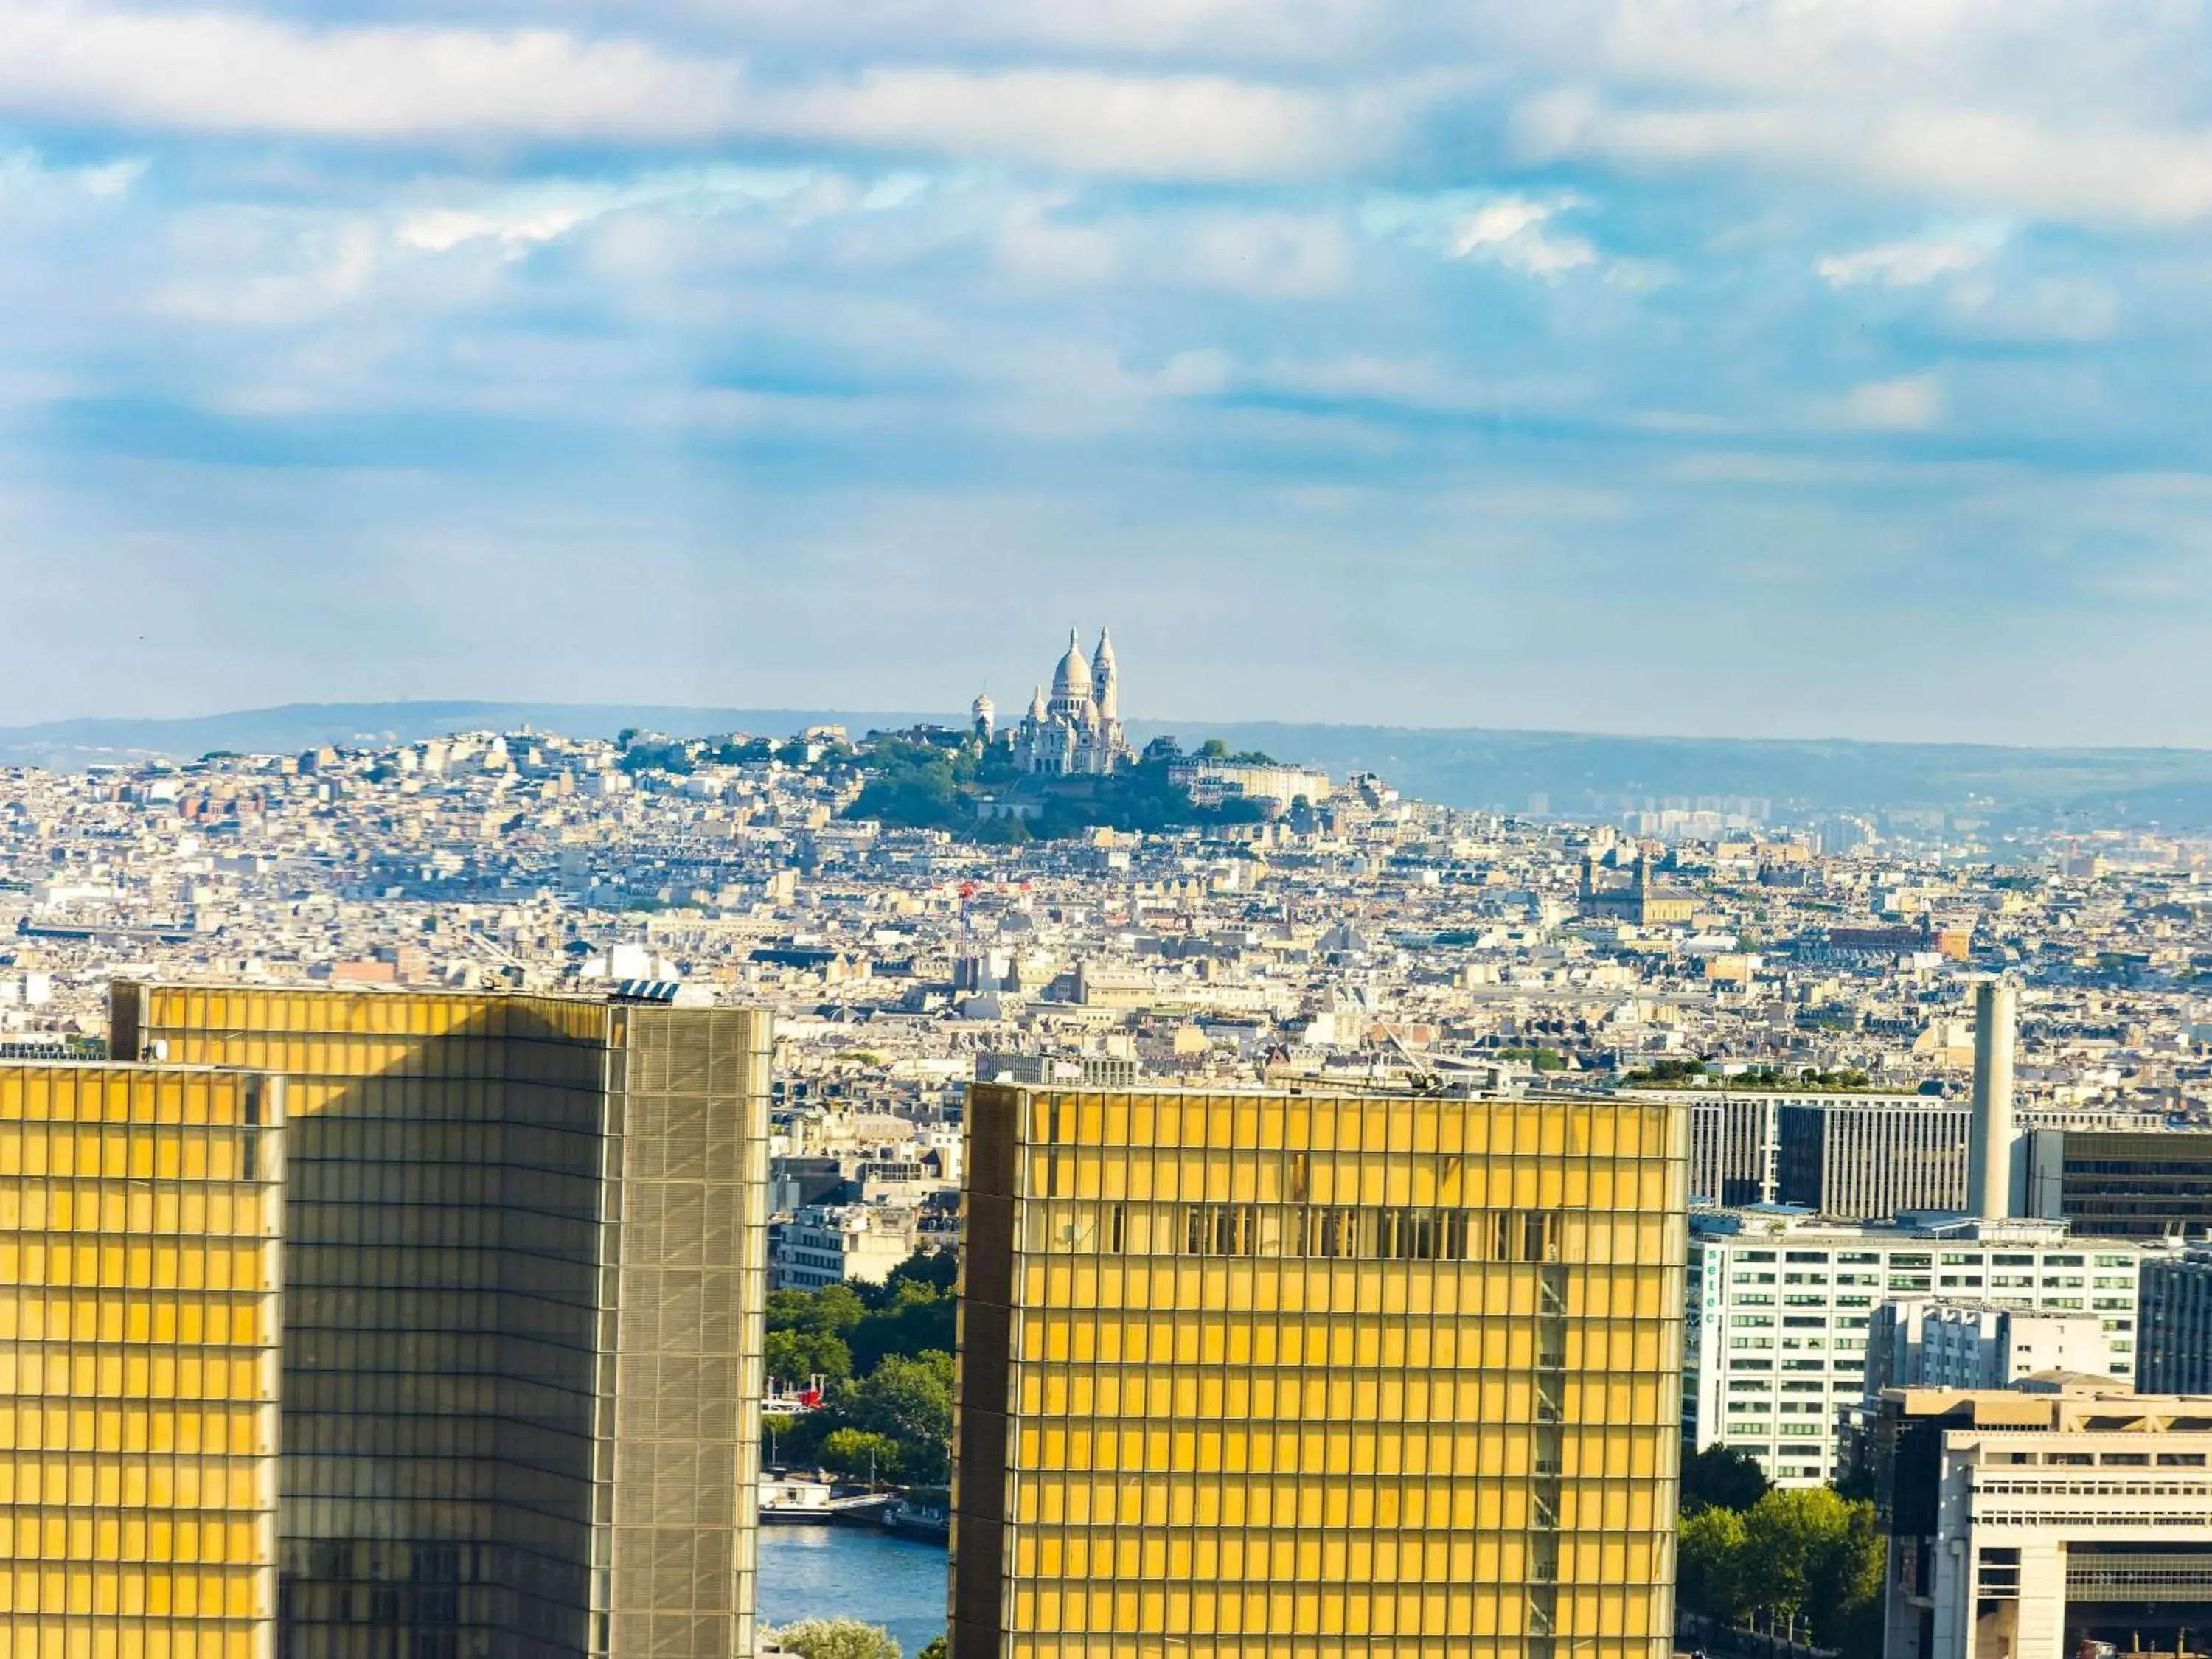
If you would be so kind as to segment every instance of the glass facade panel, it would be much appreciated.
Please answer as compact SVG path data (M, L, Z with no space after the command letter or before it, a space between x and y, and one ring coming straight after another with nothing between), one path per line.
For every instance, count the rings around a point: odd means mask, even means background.
M270 1659L276 1632L283 1089L274 1079L166 1066L0 1063L0 1653L28 1656L166 1655L171 1659Z
M1376 1096L1122 1094L980 1085L970 1091L951 1618L959 1659L1097 1656L1616 1656L1656 1659L1671 1650L1688 1116L1680 1103L1497 1101Z
M763 1014L524 995L125 985L116 988L115 1037L174 1060L276 1067L290 1079L293 1171L288 1202L280 1637L284 1659L726 1659L751 1653L770 1026Z

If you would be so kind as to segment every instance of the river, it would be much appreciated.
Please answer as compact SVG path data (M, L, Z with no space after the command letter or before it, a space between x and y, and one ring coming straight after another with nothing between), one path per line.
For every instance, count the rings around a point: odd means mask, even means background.
M909 1658L945 1630L947 1553L944 1547L902 1539L872 1528L763 1526L759 1536L759 1616L763 1626L775 1626L813 1617L854 1619L888 1628Z

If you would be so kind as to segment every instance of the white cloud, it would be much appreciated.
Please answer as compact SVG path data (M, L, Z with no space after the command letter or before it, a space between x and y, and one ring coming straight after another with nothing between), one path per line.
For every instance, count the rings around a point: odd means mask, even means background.
M1842 424L1869 431L1917 432L1930 430L1942 422L1946 402L1942 384L1936 374L1929 373L1863 384L1851 389L1841 401L1835 413Z
M1589 239L1555 228L1559 215L1586 205L1582 198L1566 192L1542 198L1514 194L1487 197L1454 191L1430 196L1376 195L1361 202L1357 222L1367 235L1423 249L1443 258L1495 264L1528 275L1550 276L1602 262L1601 253Z
M1161 389L1175 396L1213 398L1233 392L1261 394L1325 404L1365 404L1427 415L1466 415L1562 410L1586 402L1591 388L1562 377L1495 380L1479 378L1437 360L1353 353L1319 358L1278 357L1241 363L1218 349L1185 352L1170 360L1160 380Z
M1984 234L1890 243L1820 258L1814 269L1835 289L1871 284L1892 289L1919 286L1945 276L1974 270L1991 257L2002 240L1997 234Z
M253 16L213 11L179 15L118 10L65 0L17 0L0 9L0 105L14 111L82 120L212 131L268 131L367 138L445 137L472 132L540 136L703 137L728 115L739 90L734 65L672 59L636 41L583 41L558 31L535 28L494 34L451 27L363 28L314 32Z
M714 167L647 173L618 184L551 177L520 186L495 187L443 183L414 193L445 198L403 214L394 234L402 246L435 254L477 240L495 240L519 254L531 245L553 241L611 213L628 209L654 208L675 213L708 213L773 204L794 224L908 200L911 183L900 178L887 179L864 192L840 174L816 168Z
M1072 0L479 0L479 4L538 15L553 4L576 15L636 19L655 15L695 35L847 52L860 42L873 52L934 55L957 50L1131 59L1282 63L1340 69L1349 62L1370 61L1425 21L1421 9L1403 0L1117 0L1110 6Z
M107 162L75 167L51 165L34 151L22 150L0 155L0 204L17 195L58 191L105 202L125 198L149 170L150 163L146 158L127 158Z
M972 231L994 250L1000 270L1025 284L1044 288L1116 285L1132 289L1182 290L1267 299L1324 299L1342 293L1354 278L1354 251L1340 214L1271 212L1210 204L1108 213L1087 212L1079 194L1064 191L1024 191L975 188L963 204Z
M1405 116L1404 95L1324 94L1208 74L1126 75L1058 66L978 70L895 64L805 78L765 79L734 58L677 57L635 40L591 39L544 27L503 32L424 27L310 30L236 13L137 13L64 0L13 0L0 9L0 111L81 121L209 132L271 132L359 140L506 138L703 141L748 137L979 156L1086 172L1164 178L1263 178L1344 169L1388 151Z
M1816 100L1711 106L1622 104L1584 87L1528 99L1516 110L1511 127L1520 155L1533 163L1589 159L1639 170L1729 166L1759 171L1840 175L1861 185L1893 195L1954 201L2012 215L2108 224L2180 225L2212 218L2212 132L2185 127L2145 129L2111 120L2055 119L2002 108L1941 106L1839 105Z
M1158 178L1269 178L1349 169L1388 152L1402 114L1387 100L1344 100L1212 76L1133 77L1081 70L1041 68L979 72L921 66L870 70L848 81L819 82L763 94L758 105L762 131L820 141L996 155L1077 171Z
M1519 197L1506 197L1483 205L1455 228L1450 241L1450 257L1492 261L1529 275L1551 276L1598 262L1598 252L1588 240L1575 235L1549 234L1544 227L1562 210L1580 204L1571 197L1541 202Z
M435 210L410 216L399 226L397 238L406 246L431 252L444 252L466 241L488 238L511 244L547 242L568 233L592 215L588 208L546 209L534 213L502 215L457 210Z

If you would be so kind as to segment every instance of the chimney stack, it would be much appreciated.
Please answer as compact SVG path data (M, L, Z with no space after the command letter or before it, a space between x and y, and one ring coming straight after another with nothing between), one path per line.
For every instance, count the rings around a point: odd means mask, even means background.
M2014 1176L2014 1068L2016 1018L2016 993L2014 986L1991 980L1976 987L1976 1030L1969 1180L1969 1212L1977 1219L2002 1219L2012 1213Z

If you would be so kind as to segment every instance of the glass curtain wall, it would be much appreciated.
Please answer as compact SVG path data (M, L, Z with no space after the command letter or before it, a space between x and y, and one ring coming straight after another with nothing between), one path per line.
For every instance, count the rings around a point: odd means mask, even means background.
M0 1653L34 1659L268 1659L275 1652L283 1089L274 1079L175 1066L0 1064Z
M951 1617L961 1659L1085 1656L1601 1656L1659 1659L1671 1650L1687 1114L1679 1103L1076 1091L985 1085L971 1091Z
M727 1659L751 1652L758 1376L763 1292L769 1020L749 1011L653 1007L526 995L124 986L117 990L116 1039L168 1057L270 1068L292 1078L294 1176L289 1205L282 1600L284 1659Z

